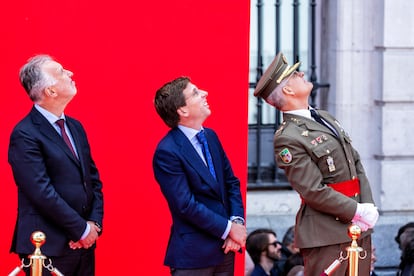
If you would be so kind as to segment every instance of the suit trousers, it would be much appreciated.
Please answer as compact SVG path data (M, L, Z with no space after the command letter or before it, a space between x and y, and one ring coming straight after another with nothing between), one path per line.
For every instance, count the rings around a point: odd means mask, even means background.
M193 269L181 269L171 268L171 275L174 276L195 276L193 275L202 276L233 276L234 274L234 262L235 256L234 252L230 252L226 254L226 255L223 262L219 265L205 268Z
M50 257L52 262L52 266L60 271L63 275L68 276L95 276L95 251L94 247L89 249L78 249L70 251L70 253L62 256L56 257ZM42 276L47 276L52 275L48 269L44 268L43 267ZM29 264L28 255L19 255L20 259L24 258L24 263ZM27 276L31 276L30 267L23 269ZM44 261L46 266L49 264L49 256Z
M321 247L299 249L304 259L305 275L309 276L316 275L320 275L340 256L341 252L343 257L347 257L347 252L346 248L351 246L351 242L348 243L338 244ZM371 235L357 241L359 247L363 247L363 251L360 253L362 257L366 255L366 259L359 258L358 263L358 275L370 275L371 257ZM341 263L341 265L329 276L344 276L349 275L348 268L349 260L347 259Z

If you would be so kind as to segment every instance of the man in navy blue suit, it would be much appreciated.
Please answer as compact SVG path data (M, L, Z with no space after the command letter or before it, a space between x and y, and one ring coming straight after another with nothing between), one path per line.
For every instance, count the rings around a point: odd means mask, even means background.
M42 231L46 236L46 242L41 249L42 253L52 261L52 265L65 275L88 276L95 274L95 243L102 230L103 206L102 184L95 164L91 156L90 147L84 129L80 122L64 114L65 108L78 91L72 78L73 73L65 69L48 55L39 55L30 59L20 70L20 81L34 104L29 114L16 125L10 137L9 158L18 192L18 214L12 242L11 251L18 254L28 264L27 256L33 253L34 247L30 239L33 231ZM42 275L52 275L45 268ZM26 268L25 273L30 276L30 269ZM50 262L45 260L46 266Z
M215 132L211 129L203 127L203 123L211 113L207 100L208 93L196 87L188 77L181 77L163 85L156 93L154 102L156 110L162 119L171 129L158 145L153 158L153 168L155 177L160 186L162 192L168 203L173 222L164 263L170 267L172 276L209 276L213 275L228 276L234 275L234 252L238 251L245 246L247 234L244 224L244 209L240 189L239 179L234 175L229 161Z

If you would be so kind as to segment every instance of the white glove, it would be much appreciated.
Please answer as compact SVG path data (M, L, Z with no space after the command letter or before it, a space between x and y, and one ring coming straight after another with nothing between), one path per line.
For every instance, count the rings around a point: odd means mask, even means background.
M353 225L354 224L360 227L361 231L362 232L367 231L369 229L368 225L360 221L353 221Z
M361 222L368 226L368 228L373 228L375 225L378 219L379 215L377 208L374 204L370 203L357 203L357 208L356 212L352 221L353 222L357 224L356 222Z

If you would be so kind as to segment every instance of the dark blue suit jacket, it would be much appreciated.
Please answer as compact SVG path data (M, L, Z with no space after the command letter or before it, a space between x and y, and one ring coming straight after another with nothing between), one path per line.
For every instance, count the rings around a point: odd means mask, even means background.
M220 264L225 256L222 247L224 242L221 237L225 231L230 216L237 216L244 217L244 210L240 190L240 182L234 175L229 161L215 132L209 128L205 130L217 177L217 182L213 177L191 143L181 130L174 128L160 141L154 155L153 166L155 176L168 203L173 221L165 259L165 265L175 268L201 268Z
M101 190L102 186L97 169L91 157L90 149L84 129L78 121L66 116L66 121L72 135L79 157L79 161L75 158L62 138L50 123L33 107L30 113L20 122L16 126L11 135L9 149L9 160L18 190L18 215L11 248L11 252L22 254L30 254L34 252L34 247L30 240L32 232L39 230L46 234L46 242L41 249L42 253L47 256L61 256L70 249L68 245L69 241L78 241L85 230L87 220L95 221L102 225L103 213L103 196Z

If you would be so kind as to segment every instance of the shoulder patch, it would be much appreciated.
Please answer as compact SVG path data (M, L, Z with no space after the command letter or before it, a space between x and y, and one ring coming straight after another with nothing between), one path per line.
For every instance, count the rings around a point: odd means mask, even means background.
M282 161L287 164L291 162L293 158L293 157L288 148L284 148L281 152L280 150L279 156L280 156Z

